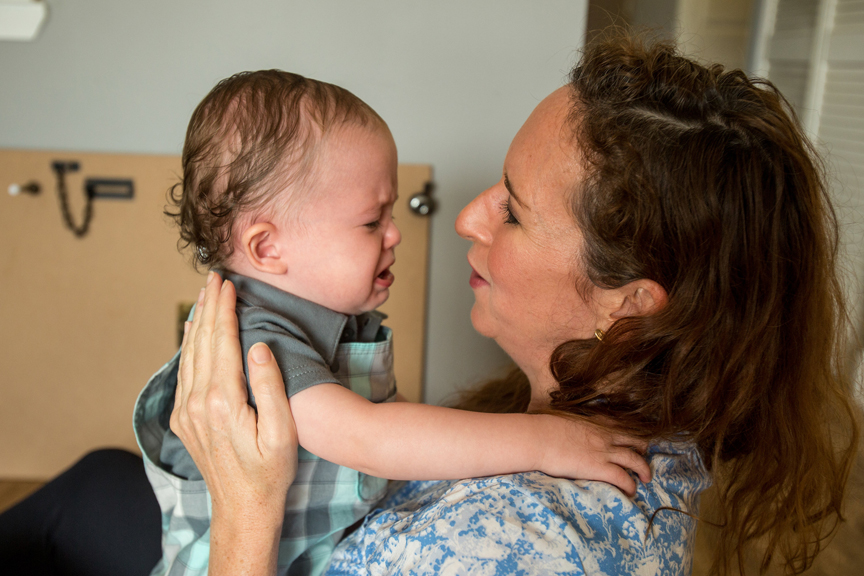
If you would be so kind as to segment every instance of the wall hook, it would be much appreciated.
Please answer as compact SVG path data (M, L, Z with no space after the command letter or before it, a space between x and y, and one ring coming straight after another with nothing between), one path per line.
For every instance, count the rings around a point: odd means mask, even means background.
M41 187L39 183L35 181L31 181L23 185L15 183L9 185L8 190L9 195L16 196L22 194L37 195L41 192Z

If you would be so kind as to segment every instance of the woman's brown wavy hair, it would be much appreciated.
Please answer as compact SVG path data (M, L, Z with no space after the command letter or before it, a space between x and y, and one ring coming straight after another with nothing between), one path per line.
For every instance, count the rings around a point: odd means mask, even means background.
M780 554L791 573L806 570L840 518L846 482L856 450L858 428L845 361L848 322L837 272L838 230L821 163L786 100L771 83L716 65L707 68L679 55L671 42L650 43L616 34L591 43L570 75L573 92L571 123L588 175L573 200L573 215L586 240L581 262L589 279L600 288L617 288L637 279L653 279L668 292L668 303L655 315L618 320L603 338L566 342L555 349L550 366L561 388L551 394L551 410L589 418L606 417L623 430L644 438L678 438L695 442L713 473L719 496L720 541L713 568L715 573L744 572L744 551L757 541L764 549L761 572ZM524 412L529 396L525 377L516 371L503 381L491 383L464 401L462 408Z

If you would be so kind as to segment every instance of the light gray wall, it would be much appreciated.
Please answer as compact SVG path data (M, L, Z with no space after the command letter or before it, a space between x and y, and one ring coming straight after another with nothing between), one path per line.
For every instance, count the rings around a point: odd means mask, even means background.
M502 352L472 331L468 314L473 300L468 284L467 245L452 229L458 211L474 196L499 178L503 158L511 138L538 101L562 84L584 35L587 0L249 0L242 2L223 0L49 0L51 13L40 37L33 43L0 42L0 147L179 154L188 118L195 105L219 79L241 70L277 67L343 85L371 104L389 123L399 148L400 161L433 164L440 208L433 223L426 401L438 402L457 387L474 382L505 362Z
M638 0L631 3L631 24L637 28L648 28L665 37L672 38L677 38L680 31L678 19L679 0Z

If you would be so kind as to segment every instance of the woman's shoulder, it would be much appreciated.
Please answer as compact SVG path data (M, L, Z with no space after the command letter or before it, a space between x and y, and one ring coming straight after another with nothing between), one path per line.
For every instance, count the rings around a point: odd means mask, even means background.
M534 472L443 482L407 482L367 518L365 525L346 540L334 556L331 571L351 573L350 566L375 566L384 573L437 573L448 571L495 574L522 571L533 574L636 573L646 569L651 573L684 573L689 570L695 524L687 514L663 511L655 516L648 536L648 527L655 512L666 507L695 513L699 493L711 483L695 448L668 443L651 447L648 456L655 474L653 482L639 487L636 497L629 499L612 486L599 482L565 480Z

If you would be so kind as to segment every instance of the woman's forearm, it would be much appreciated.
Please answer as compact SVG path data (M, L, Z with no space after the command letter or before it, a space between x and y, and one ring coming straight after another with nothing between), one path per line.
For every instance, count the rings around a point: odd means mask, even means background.
M277 510L280 514L275 518L268 518L268 510L261 510L262 517L254 519L255 511L249 510L240 518L233 514L221 513L214 502L210 539L210 558L208 572L209 576L273 576L276 572L278 547L281 531L283 506L279 508L270 506L269 510Z

